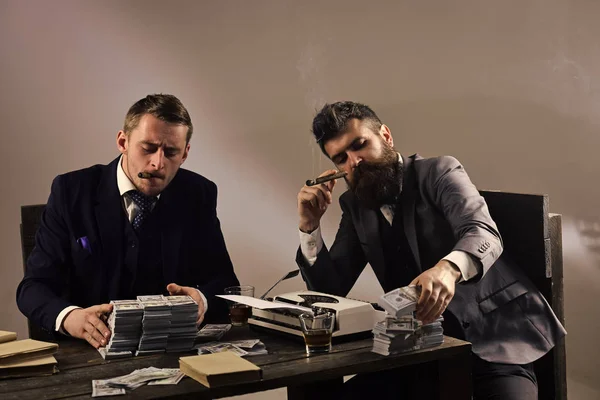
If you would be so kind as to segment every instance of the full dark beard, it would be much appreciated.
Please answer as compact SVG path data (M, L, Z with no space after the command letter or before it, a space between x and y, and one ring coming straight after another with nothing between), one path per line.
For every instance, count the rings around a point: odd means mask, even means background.
M403 168L398 159L398 154L389 146L385 146L381 158L374 162L362 162L354 169L351 182L347 180L349 188L358 199L362 206L375 210L386 204L397 204L402 188L403 172Z

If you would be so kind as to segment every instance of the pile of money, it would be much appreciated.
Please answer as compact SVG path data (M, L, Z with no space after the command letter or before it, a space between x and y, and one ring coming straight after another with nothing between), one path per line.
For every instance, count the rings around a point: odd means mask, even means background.
M378 322L373 329L373 352L383 355L397 354L408 351L437 346L443 343L443 330L442 326L443 316L432 323L424 325L411 314L403 316L397 319L389 316L383 321Z
M378 303L386 312L387 316L385 320L376 323L373 329L373 352L384 355L393 354L440 345L443 341L442 316L432 323L424 325L413 316L420 294L420 286L408 286L393 290L381 296Z
M232 325L230 324L206 324L203 328L196 333L195 344L219 340L231 329Z
M142 333L136 355L144 355L164 352L167 346L171 322L171 304L161 295L150 295L146 296L138 296L137 298L143 308Z
M418 331L419 341L419 348L425 348L437 346L443 343L444 340L442 322L444 317L441 317L432 323L426 325L422 325Z
M198 304L189 296L186 295L182 296L165 296L171 307L171 318L168 338L166 350L169 352L188 351L193 348L197 331L196 322L198 315Z
M113 310L107 321L108 327L112 333L109 342L99 353L106 359L110 359L131 356L136 351L141 335L143 308L136 300L116 300L110 302L113 306Z
M399 353L416 349L418 342L418 337L415 333L419 327L419 323L411 314L397 318L389 316L384 320L377 322L373 330L374 337L373 340L373 347L372 351L379 354L386 355Z
M136 370L129 374L122 376L105 380L92 380L92 397L99 397L126 394L126 390L133 390L145 384L152 385L177 385L184 375L178 368L173 369L149 367L147 368Z
M400 318L401 316L409 314L415 311L417 303L421 293L420 286L408 286L395 289L380 296L378 303L389 315L396 318Z
M198 355L216 353L224 351L230 351L242 357L255 355L268 354L266 347L263 342L258 339L249 339L245 340L240 340L228 342L210 342L198 347Z
M125 389L121 388L114 388L108 385L105 380L92 380L92 397L100 397L109 396L122 395L126 394Z

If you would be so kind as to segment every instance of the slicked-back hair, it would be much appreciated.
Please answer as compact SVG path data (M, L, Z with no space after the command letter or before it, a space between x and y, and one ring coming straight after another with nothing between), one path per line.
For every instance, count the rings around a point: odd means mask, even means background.
M183 104L176 96L168 94L153 94L141 99L131 106L126 115L124 123L123 131L128 135L137 127L142 116L146 114L149 114L165 122L174 124L183 125L187 127L186 143L189 143L193 132L193 127L191 119L187 110Z
M325 105L317 114L313 119L312 132L323 153L329 157L324 148L325 143L345 131L350 120L357 119L369 123L371 128L374 132L378 132L382 125L381 121L374 111L368 106L360 103L349 101L344 101Z

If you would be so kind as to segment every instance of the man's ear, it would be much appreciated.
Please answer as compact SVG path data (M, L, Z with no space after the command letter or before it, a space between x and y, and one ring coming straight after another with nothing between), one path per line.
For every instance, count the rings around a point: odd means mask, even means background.
M393 138L391 134L391 131L387 125L383 124L382 125L379 132L380 135L386 143L393 147Z
M186 148L184 150L183 157L182 155L182 160L180 165L182 165L185 161L187 158L189 154L190 147L190 143L187 143Z
M128 147L128 135L122 130L118 132L116 142L117 140L117 146L119 150L122 154L126 154Z

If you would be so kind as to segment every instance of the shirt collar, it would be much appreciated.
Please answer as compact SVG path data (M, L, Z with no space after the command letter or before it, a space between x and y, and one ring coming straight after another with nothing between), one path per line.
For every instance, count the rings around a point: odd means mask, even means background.
M117 173L117 183L120 195L122 196L129 191L134 190L138 190L128 177L125 172L122 166L123 156L122 154L118 162Z

